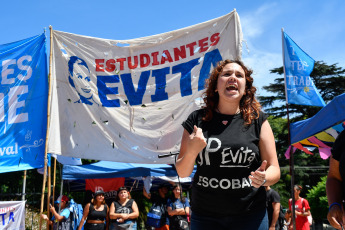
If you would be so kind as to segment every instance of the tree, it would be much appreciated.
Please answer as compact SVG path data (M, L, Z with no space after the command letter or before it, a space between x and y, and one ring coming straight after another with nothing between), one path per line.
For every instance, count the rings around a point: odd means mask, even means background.
M316 186L309 190L306 197L309 202L313 219L317 222L319 222L325 219L326 219L328 211L328 200L326 194L326 184L327 176L325 176L321 178L321 179L317 184Z
M337 64L328 65L321 61L316 61L312 72L310 76L323 99L327 103L332 100L335 96L339 95L345 92L345 71L342 67L338 67ZM286 105L278 102L286 102L285 94L284 77L277 77L274 82L267 86L262 87L268 92L274 94L270 96L262 96L258 97L259 101L267 113L276 117L286 117ZM292 118L291 122L302 120L311 117L317 113L322 107L309 106L297 105L289 104L289 112ZM284 75L283 67L273 69L269 71L275 74Z

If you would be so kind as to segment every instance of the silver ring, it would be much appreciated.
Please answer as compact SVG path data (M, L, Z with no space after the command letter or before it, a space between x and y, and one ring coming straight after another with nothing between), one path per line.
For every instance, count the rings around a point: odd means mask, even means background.
M266 182L266 179L264 179L263 183L259 186L263 186Z

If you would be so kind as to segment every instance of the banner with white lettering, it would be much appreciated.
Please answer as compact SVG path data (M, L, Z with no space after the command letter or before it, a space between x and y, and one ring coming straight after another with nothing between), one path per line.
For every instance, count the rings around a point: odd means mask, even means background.
M147 37L128 40L112 40L89 37L53 30L52 110L48 148L50 153L82 158L134 163L173 163L174 157L158 158L158 155L178 152L183 131L181 124L191 112L199 107L201 97L205 87L205 81L216 64L223 59L240 59L242 48L242 33L238 13L234 11L227 15L199 24L174 31Z
M25 230L25 201L0 201L0 230L4 229L19 230Z
M46 132L47 120L47 106L48 84L46 46L46 39L44 33L30 38L8 44L0 45L0 149L0 173L43 167L44 163L44 156Z

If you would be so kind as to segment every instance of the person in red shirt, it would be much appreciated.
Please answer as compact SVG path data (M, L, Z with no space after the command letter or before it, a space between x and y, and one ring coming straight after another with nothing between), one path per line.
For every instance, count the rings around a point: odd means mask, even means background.
M310 211L310 207L309 204L307 200L299 196L302 189L303 188L299 185L295 185L294 187L295 205L295 214L296 230L310 230L310 227L309 222L307 217L311 215ZM292 210L292 199L289 199L289 209ZM292 225L292 223L291 222L290 229Z

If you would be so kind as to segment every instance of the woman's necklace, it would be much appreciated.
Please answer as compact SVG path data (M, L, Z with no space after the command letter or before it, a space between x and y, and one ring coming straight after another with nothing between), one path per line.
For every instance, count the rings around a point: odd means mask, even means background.
M227 125L228 124L228 120L222 120L222 123L223 125ZM240 113L240 110L239 110L233 115L236 115ZM217 106L216 111L217 112L221 114Z
M102 206L102 204L98 205L97 205L94 207L96 211L100 211L100 210Z

